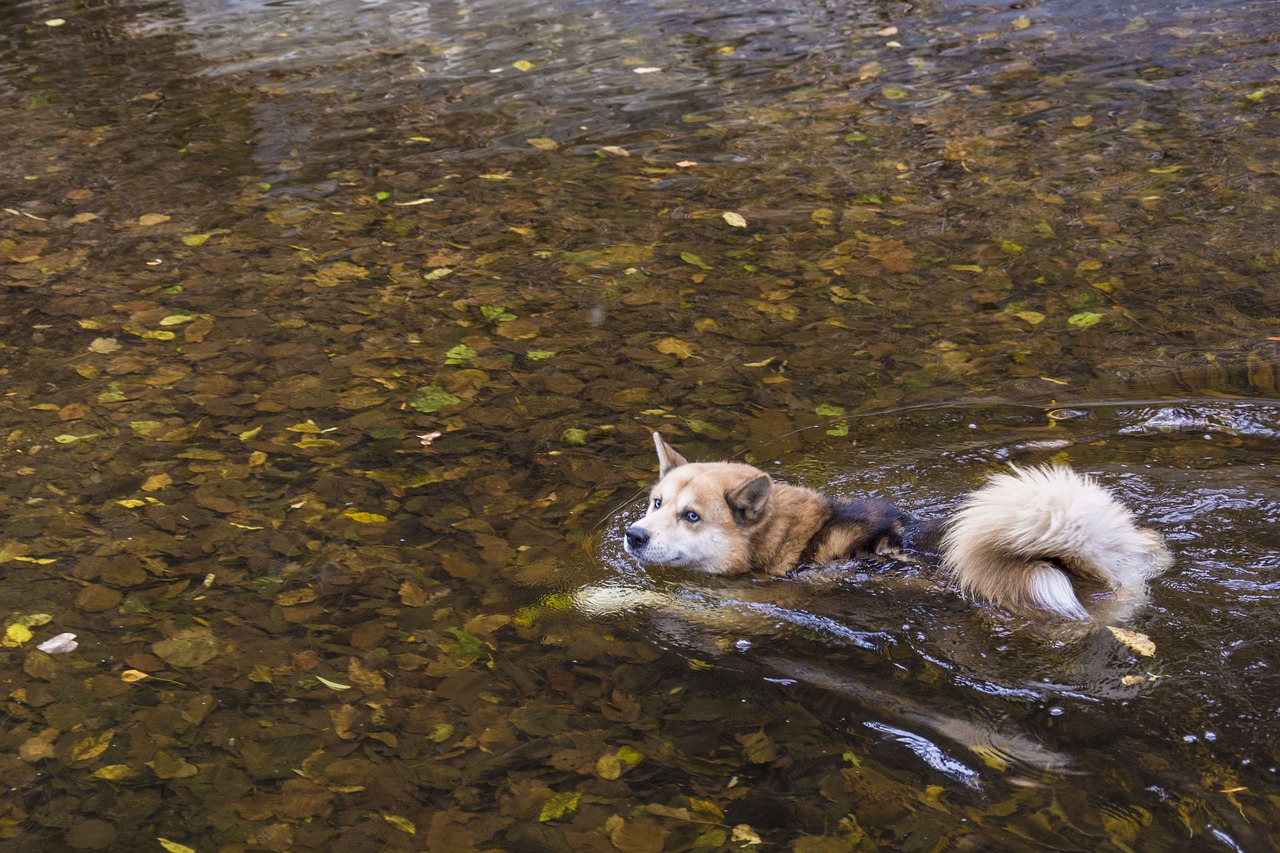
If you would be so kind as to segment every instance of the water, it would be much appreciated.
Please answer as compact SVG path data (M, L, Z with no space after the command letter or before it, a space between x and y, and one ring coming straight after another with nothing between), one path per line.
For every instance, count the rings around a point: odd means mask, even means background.
M6 770L0 841L6 849L150 849L163 840L195 849L582 850L849 849L1274 850L1277 822L1277 411L1277 9L1273 3L593 3L188 0L59 7L19 1L0 8L0 107L6 180L0 182L0 406ZM658 427L690 458L741 458L816 489L885 496L920 514L946 514L983 475L1008 462L1066 461L1095 474L1168 539L1178 561L1122 626L1148 636L1157 651L1142 657L1100 625L1070 630L959 601L927 567L866 564L792 580L723 582L639 570L617 538L655 474L648 433ZM74 632L78 649L49 655L34 646Z

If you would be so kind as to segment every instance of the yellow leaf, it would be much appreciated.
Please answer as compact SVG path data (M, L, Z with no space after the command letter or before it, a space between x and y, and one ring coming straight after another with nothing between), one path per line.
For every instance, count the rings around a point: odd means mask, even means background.
M1119 642L1141 655L1146 656L1155 656L1155 645L1147 636L1141 633L1111 626L1107 627Z
M162 340L166 341L176 339L175 333L167 330L148 330L137 334L140 338L151 340Z
M383 814L382 818L399 830L408 834L416 834L416 826L409 819L395 815Z
M1073 127L1082 128L1090 126L1094 120L1092 116L1076 116L1071 119L1071 123Z
M1028 16L1023 15L1013 20L1012 25L1013 29L1018 30L1026 29L1031 26L1031 21Z
M243 442L246 442L250 441L258 436L262 429L261 424L253 429L242 432L238 434L238 439Z
M288 431L307 434L322 434L325 430L310 420L308 421L292 425L286 428Z
M171 217L163 214L150 213L140 216L138 220L138 224L145 227L160 224L169 221Z
M600 757L596 764L596 772L603 779L610 781L618 779L622 775L623 767L621 761L614 755L606 755Z
M355 510L348 510L341 515L361 524L377 524L381 521L387 520L387 516L378 514L378 512L359 512Z
M150 677L149 674L138 670L130 669L121 672L121 680L127 683L135 683Z
M1045 315L1039 312L1029 311L1024 311L1016 312L1015 316L1027 322L1032 325L1037 325L1045 320Z
M739 228L747 228L747 222L741 214L731 211L727 211L722 214L723 220L732 227Z
M513 67L523 72L530 70L535 67L534 63L524 59L519 59L512 63Z
M116 501L117 504L126 508L137 508L146 505L146 502L140 499L126 499Z
M137 771L127 765L119 764L103 766L91 774L92 778L115 782L122 781L138 776Z
M33 635L29 628L24 625L18 624L12 624L7 627L4 637L0 641L0 645L10 648L15 648L31 640Z
M97 758L109 747L114 734L114 729L110 729L100 734L84 738L73 745L71 752L71 761L87 761Z
M656 350L661 353L674 355L683 360L692 357L694 353L693 346L678 339L669 337L658 341L655 345Z
M958 265L950 265L950 269L958 271L962 271L980 273L984 271L983 266L977 265L960 264Z
M541 150L556 150L560 147L558 142L550 138L540 137L538 138L531 138L525 139L526 143Z
M142 484L140 488L144 491L156 491L164 489L172 485L172 478L166 473L160 473L148 477Z
M197 315L178 314L168 316L159 320L159 325L164 326L180 325L191 321L197 319Z
M157 837L157 841L167 853L198 853L192 848L161 837Z

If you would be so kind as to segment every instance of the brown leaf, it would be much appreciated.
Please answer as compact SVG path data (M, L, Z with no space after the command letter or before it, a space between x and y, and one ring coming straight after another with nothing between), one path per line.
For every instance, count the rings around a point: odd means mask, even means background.
M151 650L169 665L181 667L195 667L207 662L222 652L218 642L211 629L203 626L197 626L179 631L169 638L152 644Z

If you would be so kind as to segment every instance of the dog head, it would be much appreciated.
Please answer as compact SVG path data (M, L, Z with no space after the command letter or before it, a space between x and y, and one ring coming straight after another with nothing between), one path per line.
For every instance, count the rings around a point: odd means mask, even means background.
M772 482L767 474L749 465L738 463L690 463L672 448L655 432L653 437L660 464L660 479L651 489L646 516L625 531L624 545L627 552L644 564L682 567L719 575L741 574L751 569L751 532L769 513Z

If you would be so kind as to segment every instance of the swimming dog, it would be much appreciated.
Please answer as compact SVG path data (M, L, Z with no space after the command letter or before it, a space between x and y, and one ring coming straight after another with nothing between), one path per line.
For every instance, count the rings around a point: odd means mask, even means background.
M659 480L651 489L646 516L624 530L624 549L643 564L681 567L716 575L783 576L803 567L871 557L937 561L962 594L1016 611L1042 611L1073 619L1088 619L1080 594L1091 589L1140 595L1146 580L1169 568L1173 559L1157 532L1139 527L1130 511L1095 480L1061 465L1017 469L995 475L967 498L956 514L948 519L920 519L884 500L840 498L777 481L759 469L739 462L688 462L655 431L653 438L659 461Z

